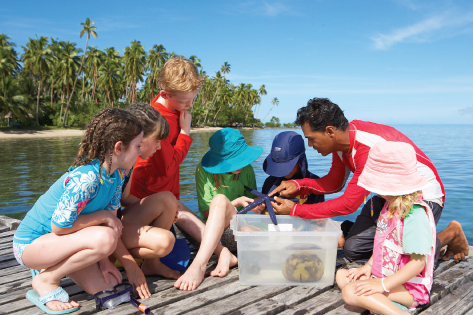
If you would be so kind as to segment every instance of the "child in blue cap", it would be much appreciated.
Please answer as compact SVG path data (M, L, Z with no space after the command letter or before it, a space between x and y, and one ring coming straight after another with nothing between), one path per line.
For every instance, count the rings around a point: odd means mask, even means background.
M201 245L195 258L187 270L176 282L174 286L182 290L194 290L202 282L208 261L213 253L219 256L217 267L211 272L211 276L223 277L228 273L229 268L237 264L238 260L230 251L236 251L236 244L233 238L232 231L228 228L231 218L236 214L237 208L244 207L254 201L253 196L246 191L243 184L256 190L255 174L251 164L262 154L263 148L258 146L251 147L246 144L244 138L239 131L231 128L224 128L214 133L209 140L210 149L203 157L197 167L195 176L200 218L207 223L201 232ZM254 212L261 212L265 206L258 206L253 209ZM187 228L185 232L191 232Z
M320 177L308 171L308 165L305 150L305 145L302 136L293 131L286 131L278 134L274 139L272 145L271 152L266 158L263 165L263 169L269 176L263 184L262 193L267 194L280 185L283 180L299 179L306 178L318 179ZM324 201L324 195L319 195L311 194L307 196L299 195L295 197L299 200L299 204L314 204Z

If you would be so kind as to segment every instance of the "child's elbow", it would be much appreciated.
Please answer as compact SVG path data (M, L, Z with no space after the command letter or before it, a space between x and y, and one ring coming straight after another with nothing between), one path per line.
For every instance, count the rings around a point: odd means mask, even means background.
M67 229L62 228L57 226L53 223L51 223L51 228L53 233L57 235L62 235L67 234Z

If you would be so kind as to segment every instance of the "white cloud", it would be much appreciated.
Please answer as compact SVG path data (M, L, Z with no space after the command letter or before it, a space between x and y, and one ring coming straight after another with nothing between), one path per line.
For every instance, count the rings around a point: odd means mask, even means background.
M412 25L400 28L388 34L379 34L373 37L372 38L374 48L380 50L385 50L398 43L409 41L410 42L422 42L431 41L443 37L454 36L465 31L473 22L473 11L465 13L461 13L455 10L439 15L434 16Z
M473 116L473 107L466 107L464 108L458 110L458 111L460 115L469 115Z

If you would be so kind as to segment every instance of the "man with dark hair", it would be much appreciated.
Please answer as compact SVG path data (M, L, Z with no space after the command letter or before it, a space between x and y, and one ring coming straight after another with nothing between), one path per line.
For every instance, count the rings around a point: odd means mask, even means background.
M417 167L421 174L432 184L423 191L424 201L428 203L432 211L437 225L440 218L445 198L445 191L436 168L428 158L412 141L399 131L389 126L356 120L348 122L339 106L324 98L315 98L310 100L306 106L298 110L296 124L302 127L305 136L308 140L308 144L324 156L332 153L332 167L327 175L319 179L306 179L283 181L270 195L278 193L282 196L312 194L329 194L339 192L344 188L350 172L354 173L342 196L320 203L309 205L299 205L284 199L275 198L279 203L273 203L274 211L279 214L288 214L304 218L324 218L350 214L356 211L365 200L365 205L355 223L346 236L339 244L344 242L344 250L347 257L352 260L368 259L371 255L378 216L384 206L385 200L377 196L373 196L370 201L366 202L369 192L357 185L358 179L365 165L370 148L375 144L382 141L391 141L404 142L413 146L417 154ZM456 262L468 255L469 246L461 225L456 221L452 221L445 230L437 233L437 258L442 247L448 245L448 249L444 254L444 258L449 258L452 253Z

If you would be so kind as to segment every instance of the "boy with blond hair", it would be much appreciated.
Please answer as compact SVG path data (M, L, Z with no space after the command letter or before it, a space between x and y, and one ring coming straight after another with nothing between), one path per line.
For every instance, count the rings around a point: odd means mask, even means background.
M139 158L135 165L130 193L135 196L141 198L163 191L170 191L179 200L179 166L186 156L193 140L190 136L191 120L191 115L188 110L193 106L193 102L205 78L200 77L197 69L192 62L182 57L168 59L158 75L158 84L161 90L160 94L153 99L151 105L169 122L169 136L161 142L161 150L156 151L149 159L143 160Z

